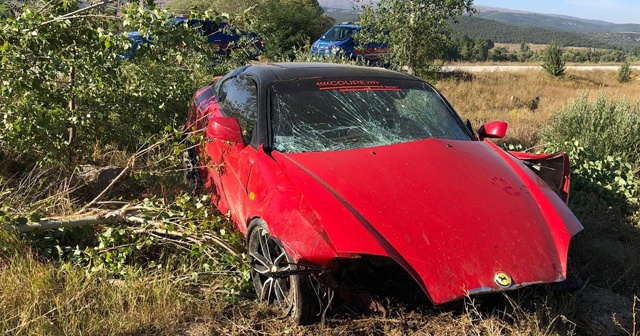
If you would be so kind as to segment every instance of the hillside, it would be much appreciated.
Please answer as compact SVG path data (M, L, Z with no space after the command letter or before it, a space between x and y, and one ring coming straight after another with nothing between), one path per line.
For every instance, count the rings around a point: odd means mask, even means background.
M610 48L616 46L606 42L606 40L578 33L544 28L534 28L530 27L513 25L473 16L463 16L456 18L458 22L453 25L454 30L460 35L466 35L472 38L477 38L490 39L495 42L506 43L517 43L524 42L536 44L547 44L555 42L562 46L586 47L595 48Z
M604 21L585 19L562 15L543 14L482 6L476 6L479 12L476 16L482 18L509 24L569 31L584 33L585 32L613 33L630 32L640 32L640 24L617 24Z
M499 43L519 43L524 42L536 44L548 44L555 42L562 46L611 49L615 48L629 50L640 46L640 25L634 24L616 24L604 21L590 20L566 16L541 14L505 9L478 6L479 14L471 16L463 16L456 18L459 22L453 26L458 35L466 35L472 38L480 38L489 39ZM322 0L321 2L327 14L339 22L358 20L358 14L348 7L356 3L351 0Z

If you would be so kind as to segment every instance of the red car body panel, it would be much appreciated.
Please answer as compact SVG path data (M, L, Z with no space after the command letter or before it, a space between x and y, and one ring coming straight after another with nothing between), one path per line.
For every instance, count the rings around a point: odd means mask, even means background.
M570 237L582 228L563 202L526 166L489 142L453 141L431 139L396 145L325 153L275 154L274 158L280 163L298 186L311 191L305 194L315 209L327 209L318 214L322 217L338 208L347 208L351 213L338 222L323 221L324 227L339 254L350 253L378 254L368 246L382 247L384 254L394 259L415 278L436 305L461 298L470 293L503 290L494 281L494 274L504 272L512 276L515 288L537 282L554 282L564 280L566 273L566 257ZM318 195L315 191L327 189L342 205L326 206L328 197L323 191Z
M271 235L278 238L296 263L332 268L336 258L356 258L362 255L391 257L411 275L436 305L462 298L470 294L513 289L532 284L557 282L566 279L568 246L571 238L583 228L566 205L570 181L568 159L564 153L538 155L504 151L489 141L465 141L429 139L369 148L303 153L283 153L245 144L233 135L236 126L222 115L209 87L197 92L186 129L206 130L207 140L204 146L205 162L201 170L214 202L223 213L229 213L237 228L246 235L252 218L261 218L267 223ZM500 285L495 277L505 273L512 279L508 286ZM504 134L501 124L496 123L497 129L489 132ZM544 173L538 174L534 170L538 165Z

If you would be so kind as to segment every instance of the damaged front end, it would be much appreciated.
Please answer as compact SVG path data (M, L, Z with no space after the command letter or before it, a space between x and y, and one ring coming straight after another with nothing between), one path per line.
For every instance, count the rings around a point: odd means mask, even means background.
M540 177L552 190L556 192L565 203L568 203L570 188L570 165L568 155L563 152L559 152L551 154L533 154L522 152L510 151L509 153L516 157L524 163Z

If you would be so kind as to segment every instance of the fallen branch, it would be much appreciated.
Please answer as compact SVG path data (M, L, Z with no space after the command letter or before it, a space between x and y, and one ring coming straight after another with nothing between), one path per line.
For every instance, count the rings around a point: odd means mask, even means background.
M112 211L105 211L101 213L81 214L66 216L48 218L44 218L38 222L20 226L12 225L5 225L4 228L10 232L25 233L40 230L52 230L60 228L67 228L83 226L129 224L133 226L128 228L135 234L146 234L166 241L180 248L190 250L183 245L191 246L191 244L202 245L215 245L224 250L231 255L238 256L240 253L222 238L210 232L202 233L198 237L188 233L185 228L178 223L173 223L164 219L153 218L153 219L142 217L152 215L143 213L152 210L162 213L162 209L150 208L139 205L134 205L128 204L118 210ZM167 229L168 226L173 224L175 229L171 230ZM179 223L180 218L174 218ZM214 258L210 254L209 258Z
M71 216L64 217L44 218L39 222L21 226L5 225L5 229L10 232L24 233L39 230L51 230L61 228L65 228L103 224L108 224L113 225L126 222L125 221L121 214L117 211L114 211L103 214L97 215Z

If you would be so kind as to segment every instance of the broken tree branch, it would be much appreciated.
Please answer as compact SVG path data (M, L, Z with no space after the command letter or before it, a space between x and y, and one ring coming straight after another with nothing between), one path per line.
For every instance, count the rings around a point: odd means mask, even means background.
M79 13L81 13L101 6L109 3L112 1L102 1L104 2L97 3L77 10L72 12L68 13L62 15L41 23L32 28L24 29L22 33L28 33L37 29L43 26L59 21L69 19L69 17L75 16Z
M210 231L194 235L190 230L180 225L180 218L174 218L175 223L170 220L153 217L152 219L144 217L150 215L148 211L162 211L162 209L148 208L143 206L128 204L118 210L90 214L65 216L61 217L44 218L38 222L20 226L12 225L4 225L5 229L10 232L25 233L40 230L48 230L84 226L130 224L133 233L150 235L163 240L183 249L189 250L188 246L193 244L201 246L206 245L216 246L237 257L240 253L221 237ZM168 229L168 225L174 225L174 229ZM209 253L205 252L209 257L213 258Z
M65 228L82 226L104 224L115 224L124 223L125 221L119 211L112 211L104 214L96 215L73 216L52 218L44 218L39 222L21 226L5 225L6 231L24 233L39 230L50 230L65 227Z

